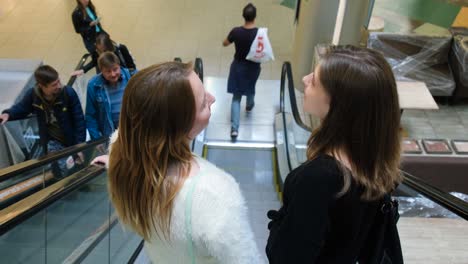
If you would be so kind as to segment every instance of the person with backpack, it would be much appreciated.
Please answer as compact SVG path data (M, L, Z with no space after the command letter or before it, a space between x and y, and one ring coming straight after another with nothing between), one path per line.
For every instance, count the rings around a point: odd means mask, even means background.
M58 73L54 68L48 65L42 65L35 70L34 75L37 84L32 88L27 91L21 100L10 108L3 111L0 117L2 124L11 121L24 118L31 114L36 114L38 122L40 141L45 153L56 151L86 141L86 130L83 110L77 94L73 88L69 86L62 86Z
M303 77L304 87L304 111L321 119L321 125L313 131L307 143L307 161L289 173L284 182L283 205L279 210L270 210L267 215L272 221L267 225L270 231L266 251L270 264L295 263L385 263L383 259L391 259L391 263L403 263L401 248L396 225L398 211L396 203L390 199L390 194L403 179L399 169L401 148L400 111L396 83L391 67L380 53L371 49L348 46L331 46L312 73Z
M123 44L113 41L107 33L104 32L97 35L96 40L96 51L92 53L92 59L89 63L85 65L80 69L72 72L72 76L78 76L82 75L90 70L95 67L98 74L100 72L99 67L97 67L97 59L99 55L107 51L113 52L119 59L121 66L128 69L132 76L137 70L134 60L127 47Z

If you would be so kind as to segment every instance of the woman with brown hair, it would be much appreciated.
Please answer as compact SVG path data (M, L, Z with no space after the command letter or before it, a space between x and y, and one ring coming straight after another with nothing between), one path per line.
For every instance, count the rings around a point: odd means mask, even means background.
M113 41L107 33L104 32L97 35L95 42L96 51L92 53L92 59L89 63L85 65L79 70L72 72L72 76L78 76L82 75L87 72L92 68L96 67L97 74L101 72L97 64L98 56L107 51L113 52L118 58L122 67L128 69L131 75L135 74L137 70L134 60L127 47L123 44Z
M211 106L215 100L213 96L205 90L202 83L189 64L168 62L143 69L133 76L126 87L123 98L118 131L112 136L109 163L108 179L110 196L121 222L129 227L144 238L146 251L153 263L262 263L248 220L246 206L238 185L230 175L192 153L188 143L207 126L211 113Z
M91 55L95 50L96 35L99 33L105 32L102 27L100 23L101 17L97 17L96 9L91 1L92 0L76 0L77 6L74 10L72 14L72 20L76 33L80 34L83 40L85 47Z
M339 46L330 48L313 72L303 78L304 86L304 111L321 118L321 126L313 132L308 141L306 162L289 173L285 181L284 188L283 205L279 211L270 211L267 216L272 220L269 225L270 233L266 250L270 263L357 263L368 263L362 259L370 254L369 237L373 235L369 230L375 224L384 196L390 193L402 180L399 170L400 156L400 112L396 84L391 68L380 53L369 49Z

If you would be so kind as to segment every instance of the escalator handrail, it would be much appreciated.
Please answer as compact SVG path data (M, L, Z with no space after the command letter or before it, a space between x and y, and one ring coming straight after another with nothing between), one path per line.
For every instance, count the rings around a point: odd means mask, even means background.
M203 62L201 58L199 57L198 56L195 60L194 67L194 71L199 77L203 84L204 80L204 75Z
M30 119L37 118L37 115L33 114L29 114L28 116L20 118L15 119L13 120L9 119L7 120L9 121L4 124L1 124L0 122L0 126L4 125L8 123L19 121Z
M195 60L194 69L194 71L199 77L203 84L204 82L204 77L203 62L201 58L197 57ZM192 153L195 149L196 139L195 137L192 141L192 146L191 144L192 149Z
M289 140L286 135L287 131L286 121L285 102L286 77L288 81L287 85L288 89L290 102L291 106L292 114L296 123L297 124L304 129L311 132L311 128L304 124L301 119L297 106L297 104L291 66L290 62L287 61L283 63L281 72L280 89L280 109L282 116L283 122L283 126L285 131L285 135L284 140L286 148L286 157L289 169L292 170L293 168L290 155L288 145L289 147Z
M285 112L284 96L284 92L286 83L286 76L288 80L288 91L290 96L289 100L290 99L292 114L297 125L306 130L311 131L312 129L302 121L299 111L297 107L297 103L295 93L294 80L293 82L292 70L290 62L287 61L283 63L281 74L280 91L280 108L281 112Z
M34 169L39 167L53 162L57 160L74 154L107 142L109 138L102 138L96 140L82 143L72 146L56 152L51 153L37 159L33 159L22 162L11 166L6 168L0 169L0 182L2 182L16 176L20 173Z
M136 263L135 262L136 260L143 248L144 244L144 240L141 240L139 244L132 255L131 256L127 263L130 264Z
M61 198L82 186L86 183L105 172L105 167L90 165L84 169L40 191L35 193L16 203L0 211L0 236L17 226L34 215L38 212L46 208Z
M422 195L445 208L455 214L468 221L468 203L425 182L419 178L404 172L403 184L415 190ZM284 62L282 68L280 92L280 109L282 113L284 132L284 136L286 147L286 156L288 160L289 171L293 171L292 162L291 164L288 143L288 134L286 125L284 93L285 85L285 77L288 77L289 94L290 98L292 114L297 125L312 133L312 129L303 123L297 108L297 104L295 94L291 68L290 62Z
M425 182L419 178L408 173L404 171L401 171L404 176L403 184L420 193L424 196L436 203L442 206L450 211L468 221L468 203L433 186Z
M199 77L203 84L204 80L204 76L203 61L200 57L196 57L195 60L193 68L194 71ZM179 57L175 57L173 61L182 63L182 59Z
M81 58L79 62L75 68L75 71L81 69L86 61L91 55L89 53L85 53ZM68 82L67 81L67 86L72 87L77 77L76 74L75 76L71 76Z

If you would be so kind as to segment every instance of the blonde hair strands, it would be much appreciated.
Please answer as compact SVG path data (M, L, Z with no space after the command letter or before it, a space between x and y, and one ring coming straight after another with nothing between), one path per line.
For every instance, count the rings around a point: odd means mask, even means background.
M193 125L195 117L195 101L192 89L188 78L192 70L191 64L169 62L151 66L139 72L131 78L124 92L120 116L118 137L111 147L108 177L110 197L122 222L130 227L147 241L154 230L158 236L169 238L169 234L173 204L175 198L191 168L190 164L193 157L189 145L188 135ZM168 175L168 168L175 168L176 173Z

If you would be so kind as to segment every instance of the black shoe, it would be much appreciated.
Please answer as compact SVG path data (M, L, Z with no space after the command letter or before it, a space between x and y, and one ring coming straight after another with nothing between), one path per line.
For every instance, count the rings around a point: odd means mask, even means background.
M230 135L232 139L234 139L238 137L238 131L233 129L232 128Z
M249 112L254 108L255 104L256 103L252 104L251 106L246 105L246 109L245 107L246 112Z

